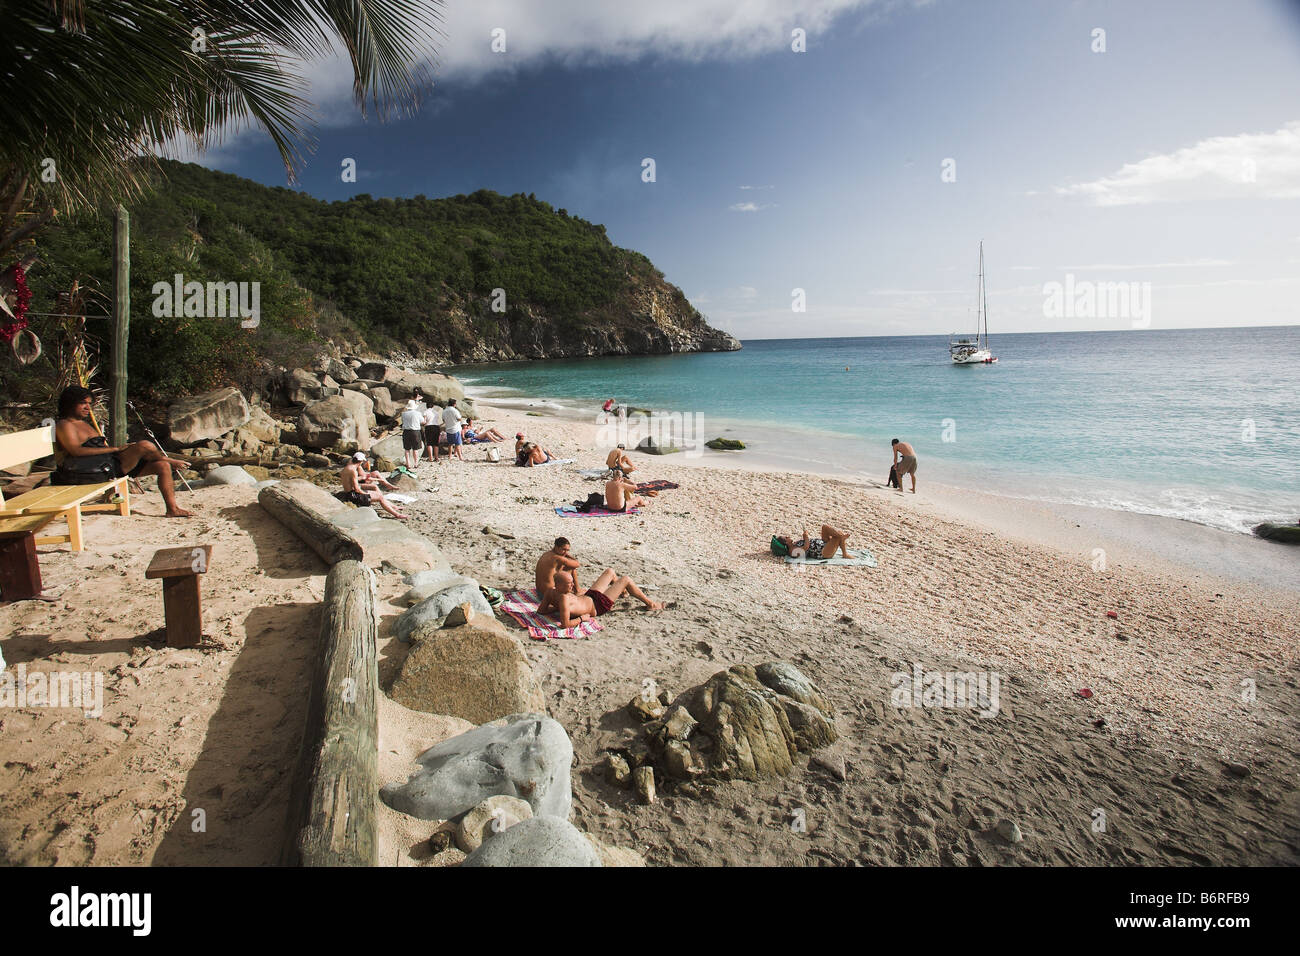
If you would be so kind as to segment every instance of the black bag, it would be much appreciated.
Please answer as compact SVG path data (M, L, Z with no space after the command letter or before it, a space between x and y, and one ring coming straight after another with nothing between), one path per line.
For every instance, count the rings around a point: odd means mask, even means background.
M603 493L594 492L589 494L585 502L581 501L573 501L577 511L584 513L589 513L595 508L604 508L605 506Z
M78 456L67 455L51 476L51 485L75 485L103 483L121 477L119 464L114 453L107 453L100 455ZM108 447L108 441L102 436L95 436L83 443L83 447Z
M896 488L902 490L901 480L897 472L896 466L891 466L887 482L887 486Z

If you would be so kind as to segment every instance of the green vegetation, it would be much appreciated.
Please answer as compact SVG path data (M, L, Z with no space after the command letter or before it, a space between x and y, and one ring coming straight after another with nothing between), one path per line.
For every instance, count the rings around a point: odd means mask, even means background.
M301 363L327 339L354 350L385 351L400 348L417 355L454 360L489 357L535 338L541 325L563 339L578 340L593 324L614 332L638 325L630 299L636 288L654 287L676 315L701 324L704 320L641 254L613 246L603 227L569 215L530 195L503 196L488 190L444 199L374 199L366 195L330 204L294 190L268 187L191 164L161 163L166 180L132 208L132 314L130 368L133 390L161 396L256 379L260 365ZM39 263L30 273L34 312L54 312L55 296L79 278L104 295L111 290L111 220L107 213L51 223L38 236ZM170 282L178 272L188 281L260 282L261 324L244 330L235 319L154 317L154 282ZM106 348L108 321L91 319L86 330ZM495 289L505 290L505 312L493 311Z
M718 437L705 443L706 447L717 450L742 450L746 447L742 441L733 439Z

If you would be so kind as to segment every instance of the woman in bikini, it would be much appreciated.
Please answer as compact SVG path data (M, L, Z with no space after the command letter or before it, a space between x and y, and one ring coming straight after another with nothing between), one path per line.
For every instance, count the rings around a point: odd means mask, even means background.
M846 560L850 557L847 547L848 535L839 531L828 524L823 524L820 529L821 537L810 538L806 528L803 529L803 535L798 541L786 536L778 536L778 540L783 543L793 557L802 557L808 560L833 559L838 549ZM800 553L796 553L797 548Z

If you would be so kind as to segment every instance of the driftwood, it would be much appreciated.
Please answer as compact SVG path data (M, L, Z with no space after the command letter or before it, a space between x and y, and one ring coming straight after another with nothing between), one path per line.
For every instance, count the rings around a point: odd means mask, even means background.
M292 784L287 836L281 863L292 866L377 866L377 823L377 678L375 584L373 573L357 561L345 561L333 566L326 581L316 669L309 691L308 714L298 766Z
M345 560L361 560L363 556L362 545L345 530L330 523L326 516L345 507L329 493L305 480L297 479L283 482L262 489L258 497L259 504L282 524L305 542L331 566Z

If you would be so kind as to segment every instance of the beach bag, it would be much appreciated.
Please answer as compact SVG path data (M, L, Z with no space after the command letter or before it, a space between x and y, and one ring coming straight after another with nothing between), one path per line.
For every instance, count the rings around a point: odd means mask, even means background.
M887 481L887 486L896 488L902 490L901 480L897 472L896 467L891 465L890 471Z
M495 463L500 462L500 454L498 449L494 448L491 448L486 451L486 461Z
M70 455L66 456L51 476L51 485L70 485L97 484L113 480L122 476L119 472L117 459L113 453L105 453L101 455L75 457ZM107 439L102 436L95 436L85 442L82 447L108 447Z
M577 511L584 513L588 513L594 508L604 508L604 497L602 493L594 492L588 495L586 501L573 501Z
M773 535L771 539L770 548L773 555L780 557L788 556L789 552L785 544L779 540L777 536Z

